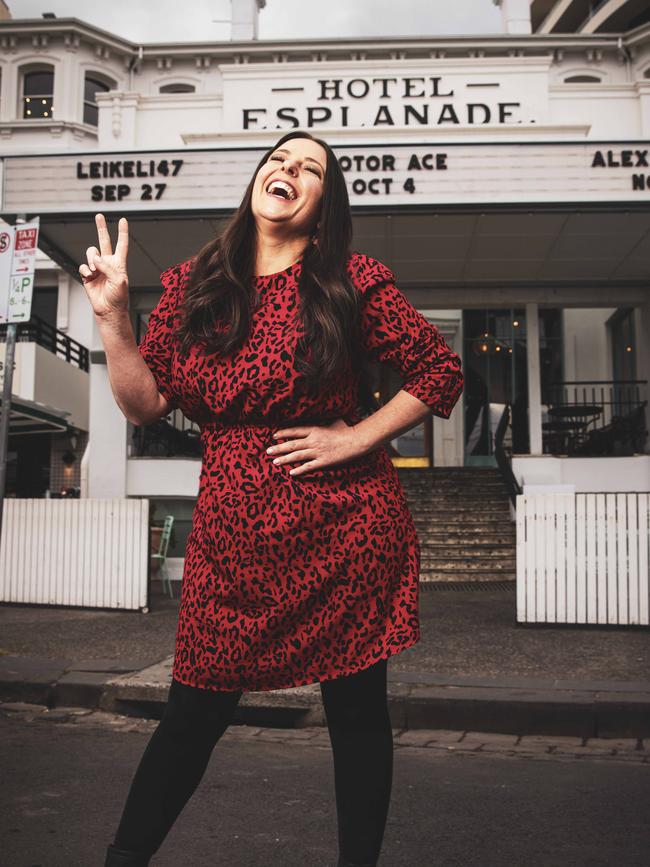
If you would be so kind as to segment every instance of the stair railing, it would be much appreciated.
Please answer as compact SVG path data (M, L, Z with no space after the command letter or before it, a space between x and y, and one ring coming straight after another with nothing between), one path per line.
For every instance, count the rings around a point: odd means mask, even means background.
M494 437L494 455L508 494L514 508L516 508L516 499L517 495L522 493L522 489L515 476L512 469L511 456L504 446L505 433L511 420L511 407L509 403L506 403L497 427Z

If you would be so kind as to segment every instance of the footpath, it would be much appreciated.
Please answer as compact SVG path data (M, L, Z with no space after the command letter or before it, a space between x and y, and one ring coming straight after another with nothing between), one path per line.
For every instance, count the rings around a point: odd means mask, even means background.
M648 628L594 625L517 624L514 583L505 584L423 588L420 597L422 637L419 643L389 660L389 706L394 729L402 731L448 730L580 738L643 739L650 740L650 632ZM8 707L39 705L64 713L73 708L89 708L136 717L160 718L169 688L179 602L164 595L154 581L149 613L0 604L0 701ZM318 683L292 689L243 693L234 722L259 727L294 729L325 725Z

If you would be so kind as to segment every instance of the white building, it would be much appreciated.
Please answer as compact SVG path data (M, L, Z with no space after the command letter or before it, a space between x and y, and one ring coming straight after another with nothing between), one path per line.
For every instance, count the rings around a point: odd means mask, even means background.
M502 0L503 33L489 36L258 41L256 16L266 0L233 0L232 38L229 42L135 44L76 19L0 20L0 149L3 187L0 214L9 222L39 214L44 261L34 305L38 316L50 292L49 321L63 346L67 337L89 349L90 366L62 359L26 333L18 347L15 394L58 407L71 430L48 434L51 490L58 490L61 452L76 446L75 483L90 497L148 496L189 523L200 467L195 430L178 412L154 428L133 430L112 399L102 348L77 270L88 246L95 243L93 215L129 216L132 240L129 269L136 336L160 293L159 271L195 253L235 208L262 150L292 127L312 130L333 144L348 176L355 221L355 247L391 265L404 292L463 357L466 390L448 422L434 417L394 443L396 465L494 465L495 430L506 403L512 406L513 469L520 483L573 484L577 490L650 490L647 393L650 365L650 14L644 1ZM380 400L387 401L400 386L392 371L377 371ZM35 436L22 435L26 451L36 449Z

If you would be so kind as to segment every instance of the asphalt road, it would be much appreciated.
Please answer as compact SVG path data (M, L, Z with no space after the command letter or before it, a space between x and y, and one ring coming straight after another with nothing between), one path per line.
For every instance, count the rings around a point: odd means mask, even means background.
M380 867L569 867L647 867L650 862L650 770L647 763L594 756L510 755L497 749L491 754L403 745L396 748L393 796ZM204 779L151 864L157 867L334 867L336 860L336 827L330 747L326 730L255 730L232 726L217 745ZM0 791L0 867L102 867L105 848L116 826L131 777L155 723L94 712L73 722L56 722L56 714L48 721L20 713L0 717L0 750L3 786Z

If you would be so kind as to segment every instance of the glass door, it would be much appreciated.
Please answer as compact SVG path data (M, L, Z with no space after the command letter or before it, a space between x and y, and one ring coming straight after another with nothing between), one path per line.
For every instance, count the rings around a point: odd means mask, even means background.
M386 447L395 467L432 467L433 447L433 423L430 415L415 427L387 443ZM402 381L398 373L388 366L369 362L364 367L366 371L367 380L374 398L379 406L383 406L401 389Z
M506 403L510 403L512 410L512 453L524 453L529 450L527 368L526 351L526 325L524 308L482 308L463 310L463 365L465 376L465 465L496 466L494 455L494 436Z

